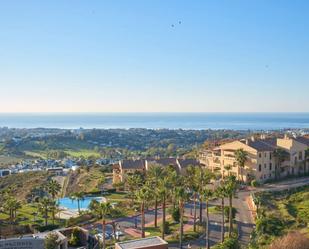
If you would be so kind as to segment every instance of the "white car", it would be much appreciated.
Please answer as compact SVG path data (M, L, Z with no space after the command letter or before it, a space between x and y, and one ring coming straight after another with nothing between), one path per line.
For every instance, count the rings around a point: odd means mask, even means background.
M106 232L105 235L105 239L110 239L111 238L111 234L110 234ZM103 234L102 233L98 233L97 236L100 240L103 240Z
M124 233L120 231L116 231L114 236L114 234L112 234L112 237L118 239L119 237L124 235Z

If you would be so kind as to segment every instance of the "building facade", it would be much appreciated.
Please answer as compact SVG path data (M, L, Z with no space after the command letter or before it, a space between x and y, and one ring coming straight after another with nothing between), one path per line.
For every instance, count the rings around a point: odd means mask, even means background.
M247 182L254 179L260 181L264 181L272 179L285 177L291 175L300 175L309 172L308 162L306 160L306 151L309 147L309 139L305 137L293 138L286 136L283 138L266 138L263 134L260 138L253 137L247 139L225 143L217 147L212 148L211 150L203 151L200 156L204 165L212 171L220 172L222 176L229 174L237 175L237 179ZM246 157L244 168L240 168L235 157L235 151L239 150L240 149L246 152L247 156ZM284 159L279 160L278 155L278 150L283 151L285 156Z
M153 166L157 166L166 167L171 166L180 174L185 174L185 169L190 165L194 166L199 167L200 165L199 161L194 159L176 158L148 158L150 159L128 160L124 160L120 161L116 164L113 165L113 183L120 183L125 182L125 177L136 172L145 173L149 168Z

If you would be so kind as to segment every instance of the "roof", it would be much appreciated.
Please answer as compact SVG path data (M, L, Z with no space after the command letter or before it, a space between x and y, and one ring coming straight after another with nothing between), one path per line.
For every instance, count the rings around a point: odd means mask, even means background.
M144 160L123 160L122 162L121 160L121 165L122 169L143 169L145 168L145 164Z
M149 163L154 162L162 166L168 166L172 165L173 166L177 166L177 163L176 158L162 158L158 159L147 160L147 161L151 162Z
M178 159L179 165L180 163L181 168L185 168L191 165L194 166L200 166L200 165L199 161L198 161L194 159Z
M265 139L255 140L253 141L249 139L247 145L257 150L258 151L272 151L276 149L276 139ZM246 144L246 142L245 141L241 141L241 142Z
M151 237L140 239L123 242L120 242L116 243L120 248L125 249L133 249L146 248L158 245L167 245L168 243L159 237L158 236L156 237Z
M297 137L295 140L298 142L306 145L309 146L309 138L305 137Z

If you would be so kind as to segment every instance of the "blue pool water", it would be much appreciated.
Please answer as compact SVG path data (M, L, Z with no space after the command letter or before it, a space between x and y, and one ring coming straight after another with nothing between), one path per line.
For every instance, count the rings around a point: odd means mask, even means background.
M59 207L66 208L66 209L75 211L78 210L78 204L77 200L73 200L68 197L64 197L66 198L62 198L58 199ZM88 209L88 207L90 203L93 199L95 199L99 201L101 201L102 198L100 197L85 197L83 201L82 199L80 202L80 208L83 209Z

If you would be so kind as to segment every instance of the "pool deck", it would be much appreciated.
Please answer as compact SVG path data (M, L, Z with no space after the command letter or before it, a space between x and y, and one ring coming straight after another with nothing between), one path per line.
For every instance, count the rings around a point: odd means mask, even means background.
M77 209L70 209L66 207L61 207L60 205L60 211L55 215L60 219L67 219L74 218L79 216L79 213ZM101 198L101 202L105 202L107 201L105 197L98 197ZM85 208L81 208L81 210L86 210Z

